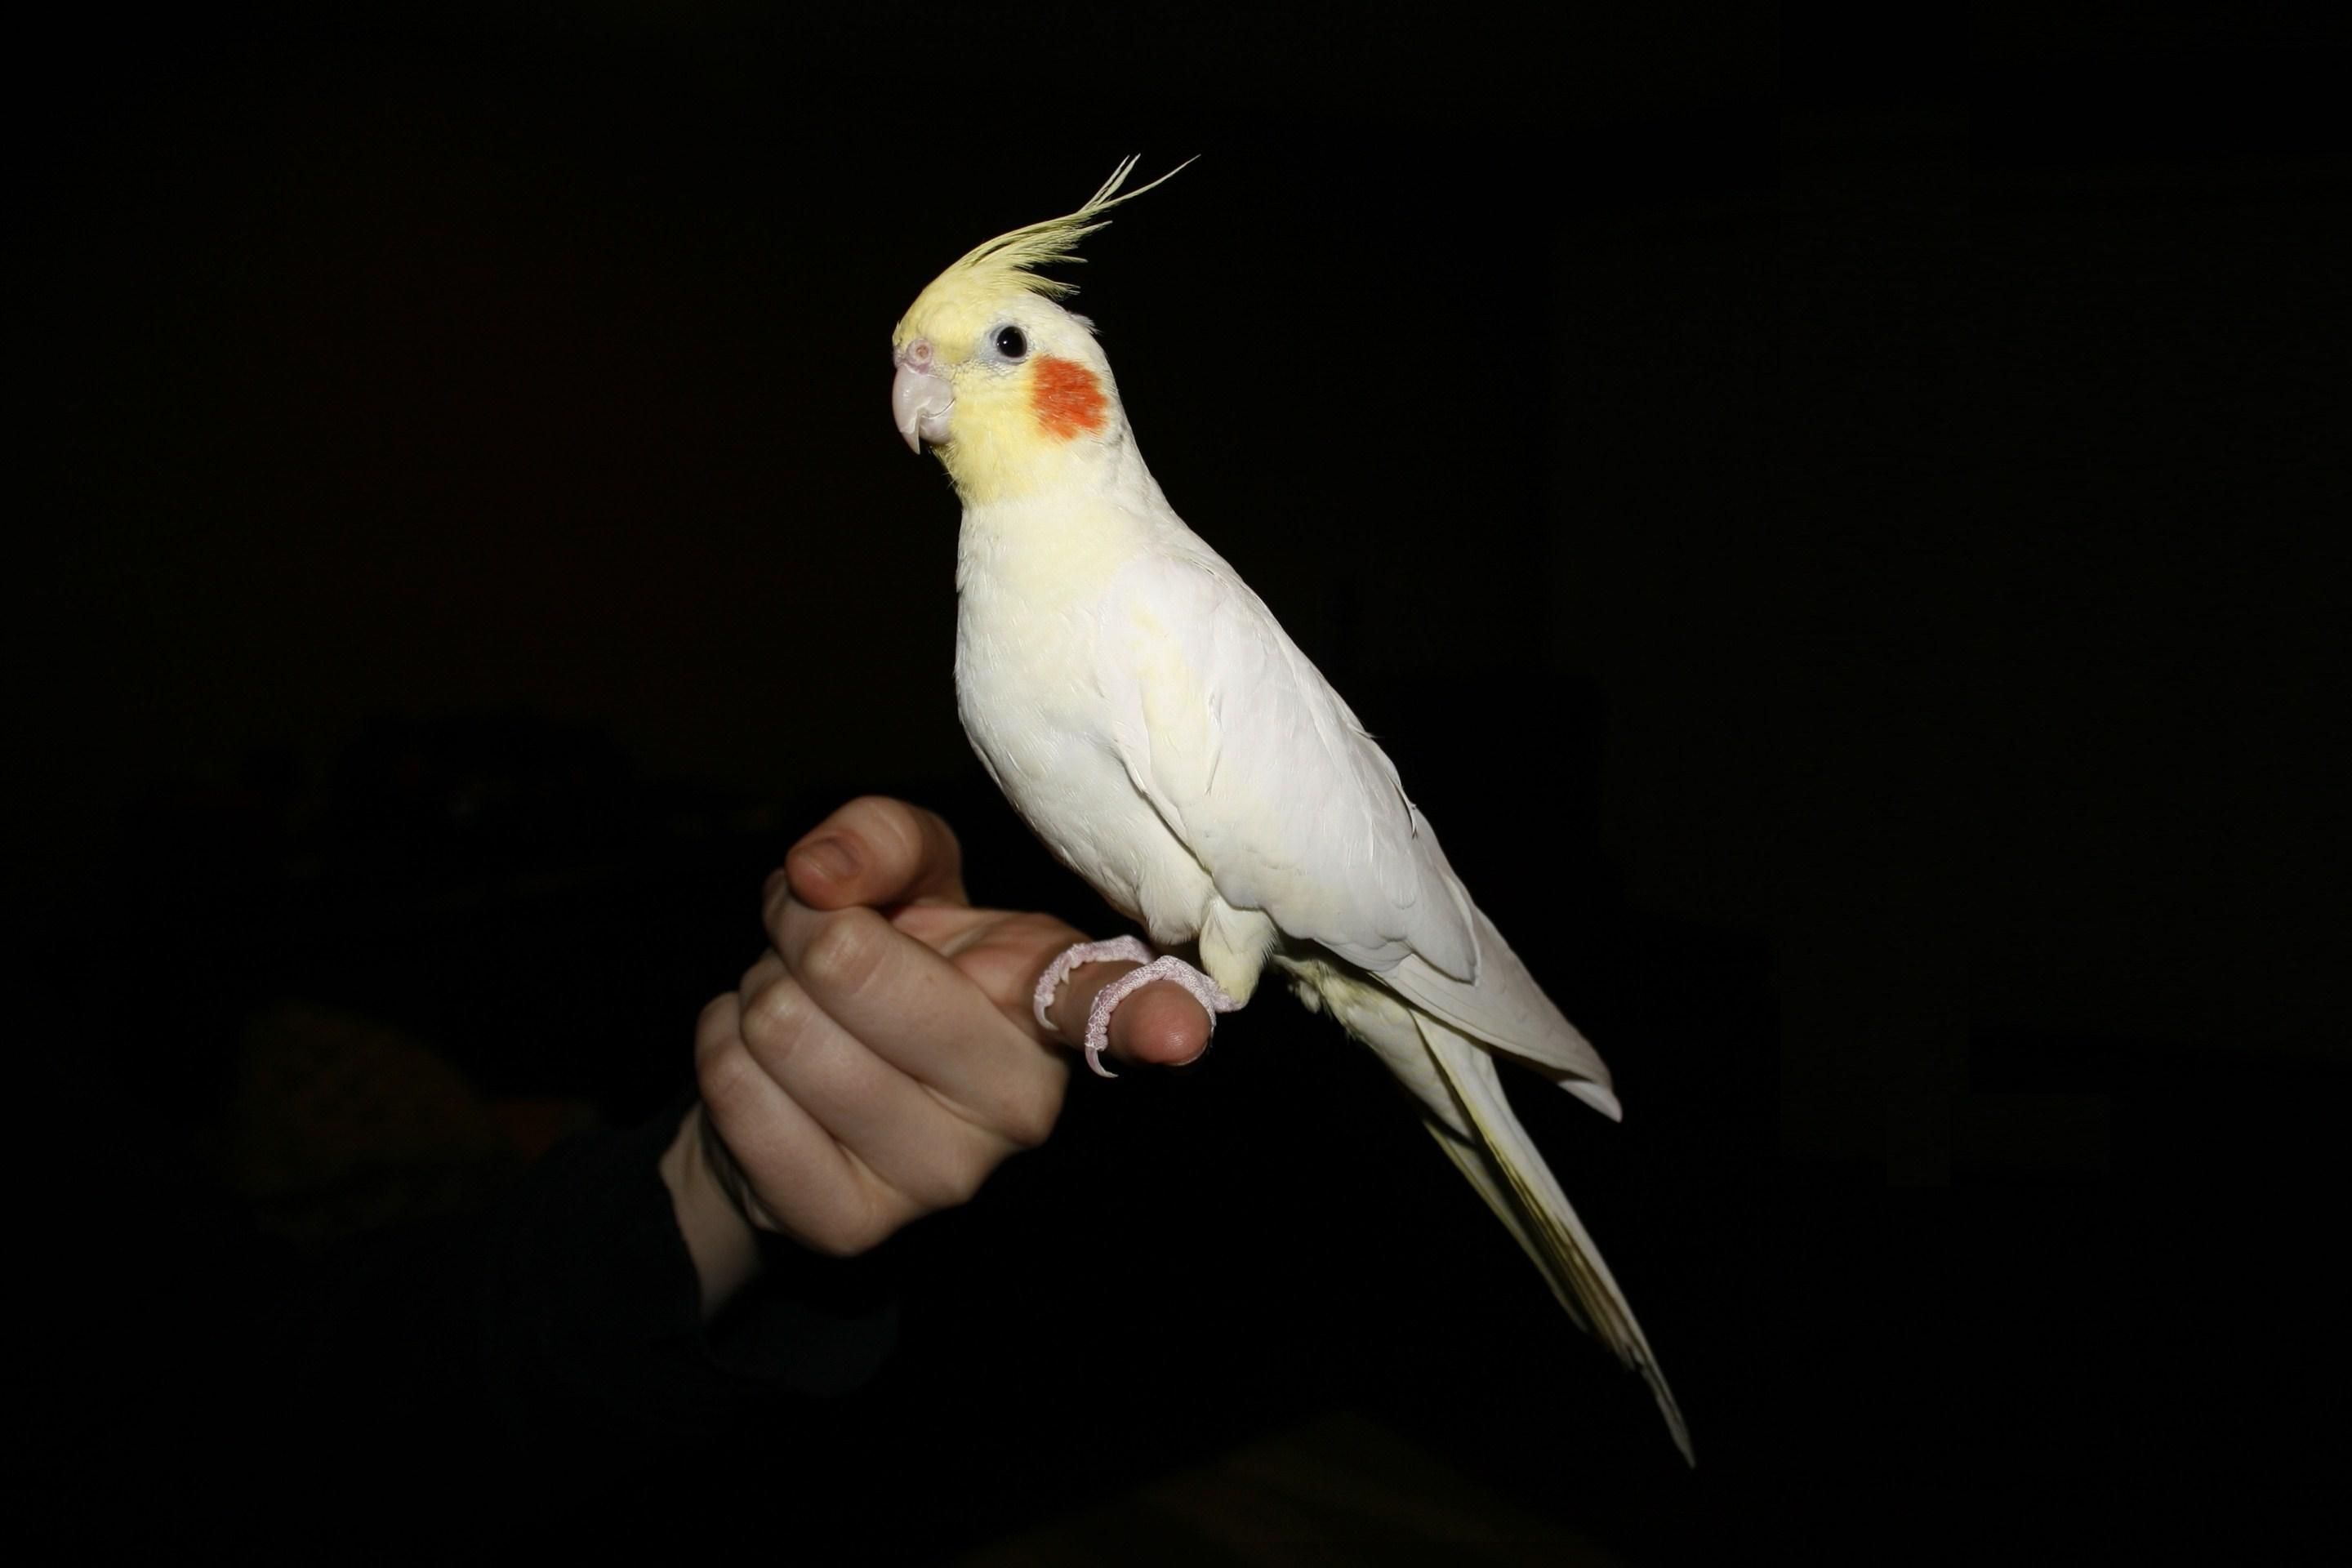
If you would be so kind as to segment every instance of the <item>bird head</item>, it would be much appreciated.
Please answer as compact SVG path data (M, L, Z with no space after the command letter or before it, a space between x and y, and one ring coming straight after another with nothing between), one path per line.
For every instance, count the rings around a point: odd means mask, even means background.
M1077 242L1106 225L1108 209L1156 187L1177 171L1135 191L1118 194L1136 160L1130 156L1076 212L1012 231L973 248L925 288L893 331L893 410L898 430L913 450L934 447L967 504L1015 497L1043 489L1067 467L1125 439L1126 427L1108 363L1096 340L1091 322L1056 303L1076 287L1039 274L1037 268L1078 261Z

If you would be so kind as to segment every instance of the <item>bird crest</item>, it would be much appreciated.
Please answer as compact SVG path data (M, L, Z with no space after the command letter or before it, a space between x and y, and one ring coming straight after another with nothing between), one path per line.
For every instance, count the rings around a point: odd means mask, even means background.
M1073 213L1019 227L975 247L935 279L908 312L910 317L923 313L925 306L950 295L990 294L1014 289L1057 300L1076 291L1075 283L1041 275L1040 268L1084 261L1076 247L1085 237L1108 226L1107 212L1159 187L1195 160L1189 159L1144 186L1120 194L1139 158L1129 154L1089 199Z

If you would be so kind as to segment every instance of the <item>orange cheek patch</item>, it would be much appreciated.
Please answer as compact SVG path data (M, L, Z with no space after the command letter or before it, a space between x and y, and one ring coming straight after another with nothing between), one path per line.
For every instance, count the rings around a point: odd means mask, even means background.
M1065 440L1102 427L1107 399L1094 373L1083 363L1054 356L1040 356L1033 366L1032 408L1047 433Z

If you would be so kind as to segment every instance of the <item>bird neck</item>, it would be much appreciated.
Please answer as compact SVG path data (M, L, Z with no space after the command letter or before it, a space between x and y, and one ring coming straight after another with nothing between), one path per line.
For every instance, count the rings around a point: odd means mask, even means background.
M1055 429L1025 408L999 416L960 420L955 438L937 450L967 509L1096 490L1116 482L1130 465L1140 467L1131 437L1114 404L1109 417L1093 430Z
M959 543L959 587L966 586L975 574L984 574L1025 598L1085 591L1085 585L1101 582L1140 550L1183 525L1171 511L1130 437L1121 429L1116 441L1090 442L1039 486L979 495L964 489L965 505Z

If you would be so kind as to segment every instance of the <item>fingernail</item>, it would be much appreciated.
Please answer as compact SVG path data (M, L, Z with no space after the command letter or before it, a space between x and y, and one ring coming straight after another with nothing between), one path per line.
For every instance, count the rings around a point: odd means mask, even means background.
M824 837L801 846L793 852L827 879L837 881L845 881L855 877L858 868L857 858L844 841L832 837Z

